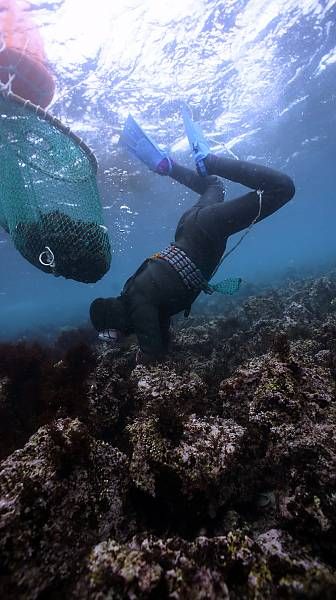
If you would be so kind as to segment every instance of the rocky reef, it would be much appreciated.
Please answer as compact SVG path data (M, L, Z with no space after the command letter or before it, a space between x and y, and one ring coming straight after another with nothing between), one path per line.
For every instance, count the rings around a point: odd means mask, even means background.
M233 300L222 297L198 310L191 319L176 322L171 352L166 362L153 366L135 365L136 346L115 350L100 340L91 341L92 332L64 336L53 349L26 344L0 345L0 595L4 600L58 598L98 600L140 599L227 600L283 598L334 599L336 590L336 272L321 277L285 280L279 287L245 292Z

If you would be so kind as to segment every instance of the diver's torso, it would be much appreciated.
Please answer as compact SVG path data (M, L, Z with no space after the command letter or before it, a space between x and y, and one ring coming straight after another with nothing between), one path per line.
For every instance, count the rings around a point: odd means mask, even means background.
M159 311L171 316L180 312L189 307L199 294L199 291L191 291L187 289L180 276L171 265L163 259L154 259L145 262L131 278L126 282L123 292L124 296L132 296L140 302L148 302L157 307Z
M133 295L138 297L138 301L148 302L156 306L159 311L171 316L189 308L201 291L190 291L186 287L177 271L164 259L154 258L145 261L131 278L125 284L123 294L128 296ZM225 250L227 239L216 239L215 214L214 212L214 232L202 227L202 221L199 207L194 207L182 216L176 230L175 239L175 245L184 251L187 255L201 271L206 279L210 279L213 272L217 266Z

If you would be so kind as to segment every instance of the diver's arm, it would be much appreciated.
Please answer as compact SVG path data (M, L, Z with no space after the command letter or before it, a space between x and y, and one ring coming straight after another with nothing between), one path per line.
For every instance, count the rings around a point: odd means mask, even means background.
M209 185L208 178L203 177L198 174L194 171L188 168L181 165L174 161L171 161L171 171L169 174L170 177L179 183L187 187L191 190L200 195L203 195L207 189Z
M167 352L171 338L170 331L171 320L169 316L161 316L161 314L159 318L161 337L163 347Z
M131 318L141 351L145 359L145 362L149 362L159 360L163 358L165 354L165 345L161 334L161 330L158 310L155 306L151 304L144 298L138 295L137 296L136 302L132 303Z

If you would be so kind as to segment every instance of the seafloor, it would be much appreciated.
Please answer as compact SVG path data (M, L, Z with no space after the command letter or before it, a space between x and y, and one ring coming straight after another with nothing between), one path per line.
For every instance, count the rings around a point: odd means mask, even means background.
M116 351L101 342L91 344L86 331L64 333L54 347L3 344L0 348L0 448L2 460L0 478L0 598L5 599L169 599L179 600L221 599L308 598L334 599L336 595L336 399L336 271L321 277L283 280L281 285L232 300L211 300L216 314L199 314L177 324L172 357L162 366L135 366L135 346Z

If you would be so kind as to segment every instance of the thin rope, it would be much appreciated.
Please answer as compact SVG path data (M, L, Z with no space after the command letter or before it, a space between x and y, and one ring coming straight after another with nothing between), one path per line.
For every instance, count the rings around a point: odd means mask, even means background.
M0 81L0 91L6 93L12 93L12 83L15 78L16 74L14 73L10 74L12 75L8 75L8 80L6 84Z
M6 43L4 37L2 33L0 33L0 41L1 45L0 49L0 53L4 51L6 48Z
M0 90L3 91L7 92L12 93L12 83L16 76L15 70L23 59L24 54L26 49L27 49L29 42L28 38L26 38L26 40L19 57L19 59L16 65L10 65L10 67L14 66L14 72L10 73L9 68L8 71L8 80L6 84L1 83L0 81ZM4 37L1 33L0 40L1 44L0 53L6 50L7 49L7 45Z
M239 160L239 158L224 142L215 140L214 138L210 138L208 137L207 139L214 144L222 146L230 156L232 156L235 160Z
M237 242L230 250L223 255L221 259L211 276L210 281L213 277L215 275L225 259L236 250L243 240L249 233L259 218L261 214L262 206L262 198L264 191L265 190L255 190L258 195L259 203L259 207L257 215Z

